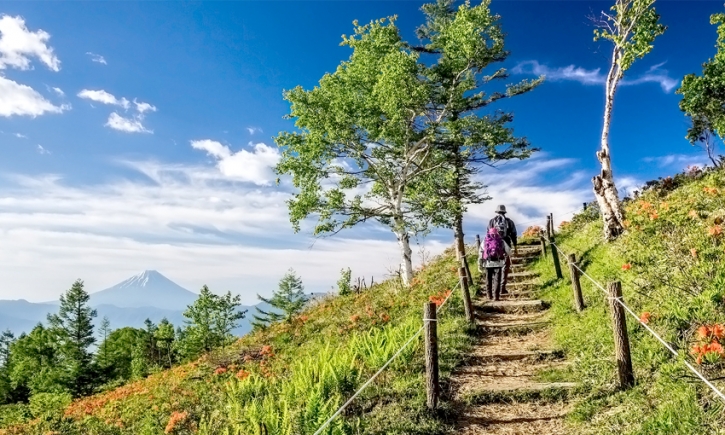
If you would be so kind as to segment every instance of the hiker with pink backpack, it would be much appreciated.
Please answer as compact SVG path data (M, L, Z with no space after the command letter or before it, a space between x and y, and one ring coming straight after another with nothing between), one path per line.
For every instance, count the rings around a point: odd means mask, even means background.
M488 227L488 231L481 248L481 256L483 261L483 265L486 269L487 294L490 299L499 300L500 294L508 293L506 287L511 266L511 247L516 251L517 237L517 233L514 222L505 216L506 210L505 205L499 205L496 210L496 216L490 220Z

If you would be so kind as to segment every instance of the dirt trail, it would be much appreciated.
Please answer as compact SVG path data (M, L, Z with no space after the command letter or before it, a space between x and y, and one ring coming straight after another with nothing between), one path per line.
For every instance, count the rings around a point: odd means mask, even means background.
M462 409L455 433L460 434L514 435L535 434L540 435L567 434L563 419L571 409L565 400L568 391L576 385L569 383L545 383L537 381L537 374L542 370L566 364L561 353L552 348L545 302L534 299L539 284L537 275L526 270L527 263L540 254L540 247L519 247L519 255L514 258L514 266L509 281L509 294L503 296L501 302L488 302L483 290L475 301L479 337L466 364L455 371L450 381L450 394L455 404Z

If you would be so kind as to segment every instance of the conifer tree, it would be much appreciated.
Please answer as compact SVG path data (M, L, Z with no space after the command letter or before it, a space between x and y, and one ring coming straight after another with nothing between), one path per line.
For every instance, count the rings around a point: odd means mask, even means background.
M163 354L163 364L167 367L171 367L173 364L173 354L174 342L176 337L173 324L169 322L167 318L163 318L159 324L154 334L160 350Z
M241 305L239 296L232 297L230 292L221 297L211 292L208 287L204 285L197 300L191 305L187 309L183 314L186 319L187 326L181 335L182 339L179 346L183 355L187 358L193 358L203 353L208 352L217 347L227 345L232 338L231 331L237 327L240 319L244 318L246 311L239 311L237 307Z
M453 229L457 256L460 260L464 254L463 227L463 215L469 204L478 204L490 199L476 176L482 168L507 160L528 158L534 150L525 138L516 137L510 125L514 115L499 111L485 114L489 106L499 100L514 97L531 91L543 81L543 77L497 87L495 85L509 77L507 69L495 66L504 62L510 54L506 51L499 17L489 10L490 1L486 0L475 6L466 2L455 8L453 0L439 0L421 7L426 16L426 23L418 28L418 36L423 45L413 47L430 66L423 72L432 89L429 110L432 116L438 120L435 139L437 159L446 163L436 171L435 176L418 183L412 191L418 212L431 219L434 225Z
M96 311L88 305L90 297L84 289L83 280L77 280L67 292L60 297L60 305L58 313L49 315L48 319L51 329L57 335L69 380L69 388L76 397L89 393L93 389L94 377L92 359L90 348L95 342L92 319L96 316Z
M257 294L258 299L270 305L274 310L264 311L258 308L257 309L258 314L254 315L252 325L257 328L262 328L267 326L271 323L283 320L290 321L295 314L299 313L307 301L304 291L304 287L301 278L296 275L294 269L289 269L289 271L284 275L279 284L279 289L275 291L272 297L268 299Z

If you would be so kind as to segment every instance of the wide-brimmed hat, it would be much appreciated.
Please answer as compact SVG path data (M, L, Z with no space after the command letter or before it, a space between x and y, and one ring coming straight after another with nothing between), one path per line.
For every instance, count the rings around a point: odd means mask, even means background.
M506 207L503 205L499 205L496 210L496 213L505 214L506 214Z

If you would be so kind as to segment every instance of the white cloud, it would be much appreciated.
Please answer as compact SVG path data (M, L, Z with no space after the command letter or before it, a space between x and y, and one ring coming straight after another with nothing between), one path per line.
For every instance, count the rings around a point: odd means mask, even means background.
M5 69L11 67L23 70L30 69L30 58L35 57L53 71L59 71L60 67L60 60L53 54L53 49L46 44L50 36L47 32L40 30L32 32L26 27L24 19L19 16L13 17L6 15L0 16L0 69Z
M66 110L71 109L69 105L56 106L32 88L26 85L20 84L4 77L0 75L0 116L9 117L14 115L35 117L47 113L61 113Z
M57 87L53 87L51 88L58 96L62 97L66 95L65 94L63 90Z
M103 56L90 52L85 53L90 56L92 62L101 63L99 64L107 65L107 62Z
M389 267L400 262L397 245L392 234L385 232L375 239L347 238L314 239L306 235L292 233L285 202L291 195L278 189L230 181L215 169L143 162L126 162L128 166L147 176L147 181L121 180L94 186L70 186L57 176L30 177L14 176L12 185L0 186L0 233L4 249L0 251L0 279L14 284L0 288L0 298L24 298L35 301L54 299L77 278L84 278L89 291L101 290L145 269L157 269L186 288L197 290L205 283L218 292L229 290L241 294L245 303L255 302L256 294L270 295L287 268L294 267L301 275L308 291L327 291L337 281L340 268L351 267L355 276L363 275L381 280ZM430 240L426 247L435 254L446 246Z
M153 133L152 131L145 128L142 123L143 118L140 114L131 118L126 118L113 111L109 116L109 117L105 125L116 130L131 133Z
M263 132L261 128L257 127L247 127L247 130L251 136L257 133L261 133Z
M27 136L23 134L19 133L14 133L14 136L18 138L28 139L27 138Z
M51 153L50 151L46 149L42 146L38 144L37 147L38 152L42 155L48 154L52 154Z
M580 171L572 171L578 162L573 159L548 159L545 154L538 154L529 160L503 165L498 169L486 169L479 176L479 180L488 186L487 190L492 199L481 204L470 206L465 222L467 226L475 225L481 233L490 219L494 216L494 210L500 204L506 205L507 215L513 219L519 232L523 232L528 226L535 225L544 226L548 213L553 213L556 225L563 220L569 220L573 214L581 210L584 202L594 200L588 175Z
M127 109L130 107L130 102L125 98L118 99L113 95L109 93L104 90L94 90L84 89L76 95L81 98L86 99L104 104L111 105L115 105Z
M141 114L145 113L146 111L150 111L154 112L158 109L156 107L148 103L143 102L139 102L135 99L134 98L134 103L136 107L136 110Z
M192 148L203 150L218 161L217 166L223 175L232 179L253 183L259 185L270 185L276 178L273 168L280 161L280 154L277 148L261 143L254 145L253 151L241 150L234 153L226 146L214 140L203 140L191 141Z
M512 70L513 74L544 75L548 81L575 81L587 85L602 85L606 82L606 77L599 68L588 70L584 68L571 65L564 67L553 68L539 63L538 61L532 60L518 63ZM669 77L668 71L660 68L664 65L664 62L650 67L646 73L636 78L625 78L619 83L623 86L628 86L646 83L658 83L664 92L669 93L677 86L678 82L676 79Z

